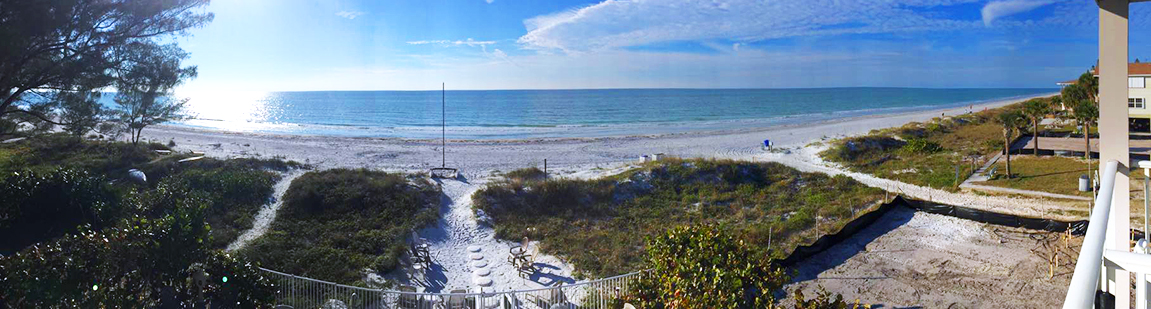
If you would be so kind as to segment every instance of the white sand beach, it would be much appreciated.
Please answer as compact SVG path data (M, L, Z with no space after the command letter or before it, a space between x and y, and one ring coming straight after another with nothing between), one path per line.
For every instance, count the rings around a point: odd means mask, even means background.
M1034 215L1054 207L1066 207L1043 201L1020 198L951 193L850 172L819 160L816 154L821 148L813 142L866 133L870 130L898 126L914 121L924 121L943 115L954 115L1012 104L1026 99L1015 99L962 107L860 117L802 124L716 132L698 132L649 136L479 141L469 140L447 140L446 166L461 169L461 179L441 181L446 197L438 223L419 232L429 243L432 257L436 265L421 284L435 291L474 287L469 247L478 246L494 281L488 291L537 287L557 281L575 282L571 267L558 258L542 255L536 260L551 266L540 276L520 279L505 261L508 248L514 243L495 239L493 230L473 214L470 195L503 172L526 167L542 167L546 158L550 175L564 177L591 178L618 173L636 162L641 155L661 153L676 157L737 159L763 161L777 161L802 170L848 175L870 185L917 198L1017 214ZM144 138L164 143L174 141L178 151L201 151L212 157L280 157L313 165L318 169L341 168L367 168L391 171L422 172L441 165L440 141L387 138L363 138L283 135L210 131L171 125L146 128ZM768 153L760 148L764 139L773 140L775 147L786 151Z

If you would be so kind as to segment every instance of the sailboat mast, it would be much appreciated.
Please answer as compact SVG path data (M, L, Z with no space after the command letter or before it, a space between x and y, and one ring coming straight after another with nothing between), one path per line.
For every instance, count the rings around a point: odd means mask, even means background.
M442 119L442 137L441 141L442 159L442 163L441 167L446 167L446 84L442 82L442 99L441 103Z

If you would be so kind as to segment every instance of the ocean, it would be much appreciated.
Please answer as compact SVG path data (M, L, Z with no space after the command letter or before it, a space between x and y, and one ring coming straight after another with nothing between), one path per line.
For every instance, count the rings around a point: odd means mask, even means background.
M951 107L1058 92L1058 89L934 89L912 88L819 88L815 89L636 89L447 91L444 95L445 117L441 118L441 91L336 91L205 94L190 96L189 111L195 118L178 123L185 126L231 131L291 134L369 137L440 138L442 125L446 125L446 137L454 139L505 139L583 137L659 134L737 129L827 120L841 118Z

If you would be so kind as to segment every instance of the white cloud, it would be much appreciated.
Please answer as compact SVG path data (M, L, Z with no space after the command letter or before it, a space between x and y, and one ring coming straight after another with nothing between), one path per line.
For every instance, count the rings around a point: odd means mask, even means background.
M485 0L486 2L486 3L490 4L494 2L496 0Z
M934 9L961 3L976 2L981 0L902 0L880 1L792 0L771 1L747 0L715 1L711 0L671 0L663 1L643 0L625 1L608 0L591 6L530 18L523 22L528 32L517 41L528 48L540 50L555 49L570 52L577 52L673 41L728 40L745 42L787 37L865 33L884 33L927 30L952 30L978 27L980 21L939 18L937 14L916 12L913 8Z
M992 22L999 18L1025 12L1030 11L1043 6L1054 3L1054 1L1048 0L1004 0L991 2L985 5L981 10L983 22L985 26L990 26Z
M488 45L496 44L496 41L477 41L471 38L464 40L429 40L409 41L405 43L415 45L428 45L457 46L468 46L473 47L477 46L484 47Z
M740 46L741 48L741 43L733 43L732 46L732 50L735 51L739 51Z
M357 11L341 11L336 13L337 16L351 20L353 20L360 16L367 14L365 13L367 12Z

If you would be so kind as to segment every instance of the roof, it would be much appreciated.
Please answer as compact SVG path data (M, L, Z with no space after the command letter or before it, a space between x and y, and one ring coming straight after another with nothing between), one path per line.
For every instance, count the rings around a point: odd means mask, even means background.
M1075 84L1077 81L1077 79L1073 79L1071 80L1059 82L1055 83L1058 85L1068 85Z
M1151 62L1142 62L1138 63L1128 63L1128 75L1151 75ZM1093 75L1098 76L1098 66L1093 70Z

